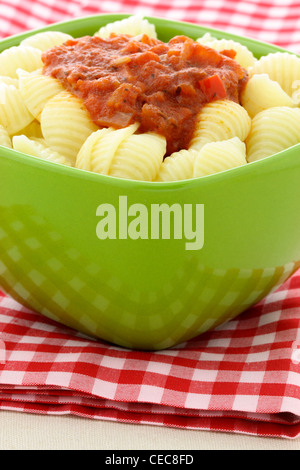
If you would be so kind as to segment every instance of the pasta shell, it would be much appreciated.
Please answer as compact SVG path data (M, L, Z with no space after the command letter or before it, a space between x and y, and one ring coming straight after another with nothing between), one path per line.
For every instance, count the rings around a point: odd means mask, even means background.
M41 140L36 140L30 139L24 135L14 136L12 140L14 150L39 158L56 163L62 164L68 166L72 166L71 160L59 154L55 151L51 149Z
M243 165L247 163L246 158L246 148L245 143L235 136L234 138L228 140L210 143L206 144L198 153L195 159L193 176L197 177L209 175Z
M123 178L146 181L154 181L166 150L166 138L154 133L134 134L139 126L137 123L125 128L116 130L112 128L102 129L97 131L90 135L83 145L78 154L76 162L76 167L82 169L116 177Z
M62 91L47 102L41 114L41 129L47 145L66 157L75 163L77 155L81 147L90 134L98 129L98 128L92 121L86 109L81 100L67 91Z
M19 81L18 78L13 78L6 76L0 76L0 83L3 83L9 85L14 85L17 89L19 85Z
M156 180L157 181L176 181L189 179L193 177L194 166L194 162L198 152L194 150L186 150L184 149L177 152L175 152L166 158L164 160L160 167Z
M24 135L29 138L43 138L43 137L40 124L39 121L35 120L33 120L29 125L24 128L23 128L18 132L14 135Z
M40 120L42 111L46 103L53 97L64 90L64 89L60 82L54 78L50 76L42 74L42 69L29 73L20 69L17 71L19 79L19 89L26 105L29 110L36 119Z
M240 140L244 141L250 131L251 125L251 119L245 109L239 104L229 100L218 100L207 104L202 109L198 116L198 120L196 124L196 128L193 137L189 146L189 149L199 150L207 143L230 139L237 136Z
M3 83L0 83L0 124L5 128L9 135L15 134L28 125L32 122L34 118L28 110L25 104L20 92L17 88L12 85L7 85Z
M138 128L138 124L134 124L123 129L116 130L113 128L107 128L99 130L90 135L84 143L77 156L76 163L77 168L83 169L107 175L109 172L111 164L118 147L122 141L135 132Z
M142 15L136 14L124 19L114 22L110 23L105 26L100 28L98 32L95 33L95 35L105 39L109 37L111 33L120 34L127 34L133 36L137 36L141 34L145 34L151 37L155 38L157 37L154 24L150 24L148 20L144 19Z
M9 135L4 127L0 125L0 145L8 148L12 148L12 143Z
M300 108L280 107L273 107L259 113L253 118L251 131L246 141L247 151L247 161L252 162L270 156L288 148L300 142Z
M299 80L300 76L300 58L287 52L277 52L275 53L271 53L260 58L253 66L249 68L249 72L250 76L263 73L268 74L269 78L279 83L282 89L290 96L292 96L293 90L293 84L295 80Z
M241 104L247 111L250 117L253 118L258 113L271 107L286 106L294 107L293 99L282 89L278 82L270 79L267 74L254 74L249 80L246 85L246 86L241 95Z
M17 71L20 68L26 71L31 72L40 68L43 67L43 63L41 59L41 51L37 49L30 46L14 46L1 52L0 57L0 75L7 76L13 78L18 78Z
M59 31L47 31L45 32L37 33L30 36L23 40L20 45L23 46L30 46L38 49L43 52L58 45L62 44L68 40L74 38L70 35Z
M132 135L122 141L115 154L109 171L109 175L121 178L144 181L153 181L156 177L166 151L166 140L164 136L151 132Z

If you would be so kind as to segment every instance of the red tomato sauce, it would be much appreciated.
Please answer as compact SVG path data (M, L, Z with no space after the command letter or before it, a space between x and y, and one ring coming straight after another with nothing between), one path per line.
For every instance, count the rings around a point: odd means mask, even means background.
M44 64L43 73L53 76L61 82L66 89L82 99L93 121L100 127L123 128L135 122L140 122L139 132L152 131L165 136L167 141L167 154L187 148L194 132L197 116L203 105L211 101L224 98L239 102L240 93L248 79L247 72L234 59L235 51L218 52L185 36L176 36L167 43L143 35L134 38L128 35L112 35L107 39L87 36L77 39L68 41L45 52L42 57Z

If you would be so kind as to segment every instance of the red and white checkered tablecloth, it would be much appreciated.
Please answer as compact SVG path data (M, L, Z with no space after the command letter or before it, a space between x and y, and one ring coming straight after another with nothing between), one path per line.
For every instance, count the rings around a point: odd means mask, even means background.
M281 287L258 304L237 318L195 339L170 349L156 352L132 351L92 339L26 309L0 293L0 410L13 410L33 413L62 415L69 414L87 418L176 427L186 429L224 431L264 436L295 438L300 436L300 270ZM235 1L231 0L127 0L122 1L76 0L0 0L0 36L3 37L71 18L101 13L119 12L130 13L142 12L146 15L193 22L274 43L300 53L300 1L260 0Z
M141 12L146 15L166 18L197 23L207 27L211 27L273 43L296 52L300 52L300 1L293 0L158 0L31 0L0 0L0 38L28 30L38 28L50 23L85 16L102 13L136 13Z

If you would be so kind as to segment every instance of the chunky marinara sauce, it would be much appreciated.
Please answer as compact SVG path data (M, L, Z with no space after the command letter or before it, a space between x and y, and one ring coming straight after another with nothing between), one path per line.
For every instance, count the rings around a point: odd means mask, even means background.
M65 88L82 99L93 121L100 127L123 128L135 122L140 122L139 132L156 132L166 137L168 154L188 147L195 127L196 117L203 105L213 100L225 98L239 103L239 95L247 80L247 72L234 59L235 51L218 52L185 36L176 36L167 43L142 35L138 37L112 34L108 39L86 36L79 39L70 40L45 52L42 57L44 64L43 73L53 76L61 82Z

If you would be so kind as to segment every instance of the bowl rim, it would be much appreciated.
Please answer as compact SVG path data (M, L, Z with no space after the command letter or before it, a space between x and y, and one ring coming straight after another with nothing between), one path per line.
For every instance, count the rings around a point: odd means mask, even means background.
M208 184L213 181L218 183L220 179L223 181L250 173L259 173L269 169L270 161L275 161L279 163L284 159L285 160L294 153L296 149L300 149L300 142L277 153L256 161L249 162L245 165L225 170L209 175L183 180L161 182L153 181L143 181L121 178L97 173L72 167L38 158L0 145L0 158L5 158L20 163L61 174L104 183L113 183L126 188L131 188L136 187L150 189L166 188L171 190L180 188L200 186ZM57 22L4 38L0 40L0 53L10 47L18 45L22 40L35 34L48 31L63 31L67 29L70 35L75 25L80 25L84 24L88 27L90 23L96 20L106 19L107 23L123 19L135 15L132 13L104 13L67 20ZM266 47L272 52L285 52L300 57L300 54L293 52L270 43L247 37L229 33L218 29L203 26L199 24L153 16L141 15L147 20L163 28L169 26L177 28L184 27L195 31L195 37L200 34L211 33L216 37L235 40L242 44L247 43L247 47L251 50L251 46Z

